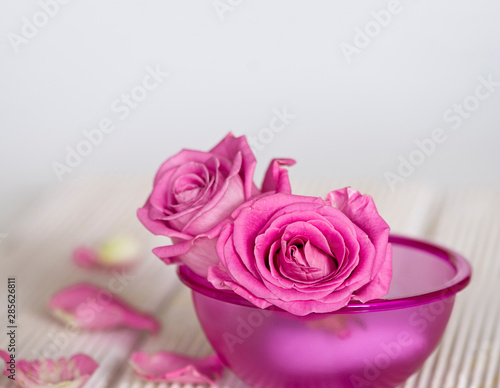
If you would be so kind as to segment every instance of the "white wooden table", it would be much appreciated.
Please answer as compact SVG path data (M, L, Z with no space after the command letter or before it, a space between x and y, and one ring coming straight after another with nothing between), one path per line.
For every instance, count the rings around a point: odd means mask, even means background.
M150 352L166 350L201 356L209 354L212 350L203 335L195 317L189 292L177 279L173 267L164 266L151 252L151 248L165 243L164 239L150 235L135 218L135 210L145 202L152 180L140 178L83 178L59 185L56 189L41 193L35 205L25 210L3 238L0 247L0 293L2 297L0 323L6 325L5 299L8 275L17 277L18 336L17 341L18 358L35 359L49 353L54 358L81 352L91 355L101 365L85 387L118 387L123 388L180 387L176 385L147 383L134 376L127 362L131 352L139 350ZM459 294L452 317L440 347L428 360L422 369L405 384L404 388L487 388L500 387L500 220L500 191L475 188L439 192L419 186L399 188L392 194L385 185L350 182L351 186L373 196L380 212L391 226L394 233L427 239L458 251L469 259L474 269L472 284ZM81 244L93 244L115 233L124 233L136 236L143 244L143 261L132 273L133 278L119 295L135 306L155 314L162 322L163 328L160 334L154 337L124 329L102 332L84 332L70 338L62 325L50 317L46 305L51 295L61 288L82 280L90 280L105 287L110 278L107 274L82 270L74 266L70 259L73 248ZM332 189L342 187L341 182L302 182L293 185L295 193L322 196ZM219 387L245 387L234 375L227 371L219 383ZM6 349L8 337L0 329L0 348ZM0 387L11 387L8 379L1 376Z

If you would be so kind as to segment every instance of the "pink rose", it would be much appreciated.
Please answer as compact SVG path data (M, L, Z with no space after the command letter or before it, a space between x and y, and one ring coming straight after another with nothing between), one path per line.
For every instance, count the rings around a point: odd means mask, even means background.
M220 231L221 223L240 205L252 197L261 193L253 182L253 177L256 160L244 136L236 138L229 134L209 152L190 150L183 150L163 163L156 175L153 190L145 205L138 210L138 217L145 227L155 234L170 237L175 244L154 249L153 252L166 263L183 262L200 275L206 276L208 267L219 263L215 250L216 238ZM281 165L291 165L295 162L289 159L272 161L264 181L263 192L291 192L286 170L282 169Z
M352 298L363 302L384 296L388 291L392 275L392 249L388 242L389 227L378 213L371 197L347 188L328 193L327 199L300 196L285 194L263 195L240 206L232 215L233 221L226 224L221 232L217 245L217 251L221 264L209 269L208 278L216 288L229 289L261 308L273 305L297 315L328 312L343 308Z

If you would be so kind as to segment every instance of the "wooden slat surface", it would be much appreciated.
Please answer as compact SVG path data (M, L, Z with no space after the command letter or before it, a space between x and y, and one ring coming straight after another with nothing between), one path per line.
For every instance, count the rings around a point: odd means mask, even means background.
M166 239L152 236L140 225L135 216L136 209L142 205L150 189L150 179L134 178L89 178L67 183L40 195L38 202L21 214L0 245L0 287L5 288L7 276L17 276L18 312L18 358L34 359L48 353L55 358L81 352L89 354L100 363L100 367L86 386L90 388L110 387L129 388L180 387L176 385L146 383L133 375L127 361L132 351L141 350L150 352L166 350L201 356L209 354L211 349L202 333L194 313L188 289L180 284L172 267L165 266L150 252L152 247L166 244ZM500 304L497 298L500 291L500 192L480 189L454 190L442 193L421 186L403 187L391 193L385 185L361 183L350 185L374 197L380 212L391 226L394 233L427 239L459 251L471 261L474 271L473 283L459 294L452 317L440 347L429 359L421 370L407 381L404 388L489 388L500 387ZM65 336L64 326L53 320L45 308L51 295L59 289L78 281L90 280L106 288L110 275L78 269L70 261L71 249L80 244L93 244L114 233L133 235L143 244L143 262L132 272L132 276L120 296L135 306L153 313L162 321L163 329L159 335L152 337L126 329L103 332L84 332L72 338ZM341 182L313 182L294 184L295 193L324 196L331 189L341 187ZM245 387L240 381L227 371L219 383L220 387ZM0 376L0 387L10 387L8 379ZM7 337L0 334L0 348L6 348ZM0 321L5 322L6 312L3 304ZM0 289L0 296L6 292Z

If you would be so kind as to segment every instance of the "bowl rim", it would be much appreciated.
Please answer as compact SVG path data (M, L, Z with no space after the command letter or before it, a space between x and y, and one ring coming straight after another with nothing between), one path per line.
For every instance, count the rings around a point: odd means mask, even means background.
M430 253L452 265L456 271L455 275L440 288L436 290L420 294L394 298L385 298L375 299L364 303L357 301L350 301L344 308L327 313L312 313L314 314L353 313L390 310L418 306L453 296L469 284L472 272L472 268L468 261L461 255L454 251L427 241L392 234L389 238L390 243L404 246ZM260 309L260 308L230 290L217 289L203 277L195 273L185 265L180 265L177 270L177 275L184 284L195 291L211 298L238 305ZM265 310L284 311L280 307L270 306Z

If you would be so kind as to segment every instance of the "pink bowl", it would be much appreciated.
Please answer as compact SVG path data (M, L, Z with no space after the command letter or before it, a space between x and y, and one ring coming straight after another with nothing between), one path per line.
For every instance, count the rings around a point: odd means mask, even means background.
M456 293L464 288L470 281L471 267L463 257L449 250L424 242L408 238L392 236L393 252L393 280L387 297L363 304L353 301L342 309L331 313L296 316L274 307L262 310L229 291L216 290L204 279L198 276L185 266L180 267L178 271L179 277L192 291L196 312L205 334L222 361L226 365L247 384L253 387L295 388L304 387L394 387L403 382L419 368L436 347L442 337L453 307Z

